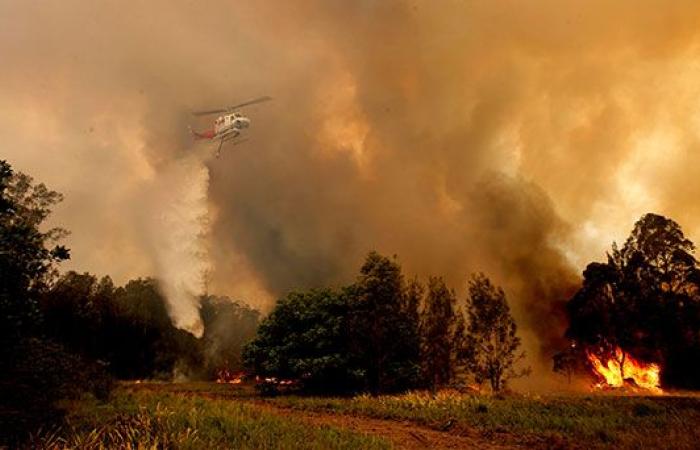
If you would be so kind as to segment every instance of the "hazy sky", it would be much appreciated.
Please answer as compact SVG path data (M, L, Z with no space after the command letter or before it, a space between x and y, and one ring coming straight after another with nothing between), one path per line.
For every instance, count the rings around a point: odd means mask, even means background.
M274 298L290 289L350 282L369 249L398 255L409 275L445 275L463 298L468 274L481 269L505 286L532 353L561 334L561 322L553 312L566 299L588 260L601 259L613 240L623 240L641 214L652 211L674 217L692 238L700 238L700 146L700 4L696 1L628 0L342 1L121 1L0 1L0 157L66 195L53 220L73 232L68 241L73 258L66 268L112 275L117 282L151 274L163 279L179 325L196 329L196 295L206 279L209 290L268 308ZM271 95L275 101L246 109L253 122L249 140L212 159L213 147L191 143L186 126L205 127L208 122L189 116L191 109L219 107L262 95Z

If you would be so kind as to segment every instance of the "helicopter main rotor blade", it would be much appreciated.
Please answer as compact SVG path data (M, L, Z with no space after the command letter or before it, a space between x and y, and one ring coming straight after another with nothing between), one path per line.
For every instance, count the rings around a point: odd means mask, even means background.
M226 109L215 109L217 110L201 111L192 112L192 115L197 116L201 116L213 114L222 113L229 111Z
M268 96L264 96L246 102L235 105L229 107L229 109L234 109L254 104L261 103L267 101L272 100L272 98Z
M206 115L224 113L229 112L238 108L268 101L272 100L272 98L268 96L264 96L249 101L228 107L224 109L219 109L203 111L196 111L191 113L195 116L202 116Z

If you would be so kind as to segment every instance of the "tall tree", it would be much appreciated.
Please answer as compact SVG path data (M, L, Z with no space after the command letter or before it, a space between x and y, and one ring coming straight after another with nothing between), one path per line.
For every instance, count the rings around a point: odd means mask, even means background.
M420 325L421 335L421 359L423 376L433 393L441 386L454 381L457 371L457 366L464 353L464 321L462 313L458 308L455 293L446 286L443 278L431 277L428 282L427 296L425 298L425 305L422 312Z
M649 213L642 216L637 222L621 249L614 243L606 263L590 263L583 274L584 279L581 289L568 301L567 308L570 324L565 336L603 358L613 358L617 347L643 360L663 363L662 376L666 384L687 387L697 387L700 375L700 354L700 274L694 254L695 246L683 233L678 223L663 216Z
M519 352L521 341L517 334L517 326L511 314L504 291L499 287L494 286L486 276L482 274L473 275L469 283L469 297L467 302L468 325L467 330L468 366L478 384L488 380L493 391L497 392L503 389L509 379L515 378L529 374L529 368L516 370L515 365L525 358L525 352Z
M22 173L14 172L8 162L0 160L0 338L13 338L31 331L39 321L38 310L38 294L44 289L56 272L55 263L69 258L69 251L64 247L55 243L68 233L60 228L41 229L53 206L63 199L59 193L49 190L43 183L35 184L32 178Z
M419 339L417 315L413 309L415 305L407 294L405 282L398 262L372 251L367 257L356 282L348 291L351 299L351 311L350 326L353 332L353 352L360 358L366 374L367 386L370 392L375 393L404 389L415 384L419 373Z
M42 332L38 297L44 292L56 273L56 264L69 257L68 250L56 242L67 233L59 228L45 229L45 222L53 206L61 200L61 195L48 189L42 184L35 184L30 176L13 171L8 163L0 160L0 448L18 438L25 432L43 422L53 418L61 412L54 406L57 400L92 387L97 394L97 385L104 380L94 366L85 363L79 358L66 352L63 347L45 339Z

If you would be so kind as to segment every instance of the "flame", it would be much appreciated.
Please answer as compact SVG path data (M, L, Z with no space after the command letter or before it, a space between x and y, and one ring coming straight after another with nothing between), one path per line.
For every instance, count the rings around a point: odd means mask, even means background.
M615 357L610 359L604 364L599 357L588 351L587 356L595 372L603 380L594 386L600 388L607 387L623 387L627 383L633 383L634 386L653 391L661 392L660 383L660 368L658 364L650 363L644 363L634 358L629 354L617 347L615 350Z
M232 372L227 369L222 369L218 371L216 383L238 384L241 384L245 376L245 372Z

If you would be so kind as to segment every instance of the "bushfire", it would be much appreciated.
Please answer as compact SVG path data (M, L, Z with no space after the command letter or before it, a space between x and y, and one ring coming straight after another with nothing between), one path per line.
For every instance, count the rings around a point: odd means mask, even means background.
M636 387L656 392L662 392L660 385L660 368L658 364L641 362L619 348L615 348L614 357L609 358L605 363L597 356L591 352L587 352L588 359L592 366L595 373L601 381L594 386L600 388L612 387L616 388L625 387Z

